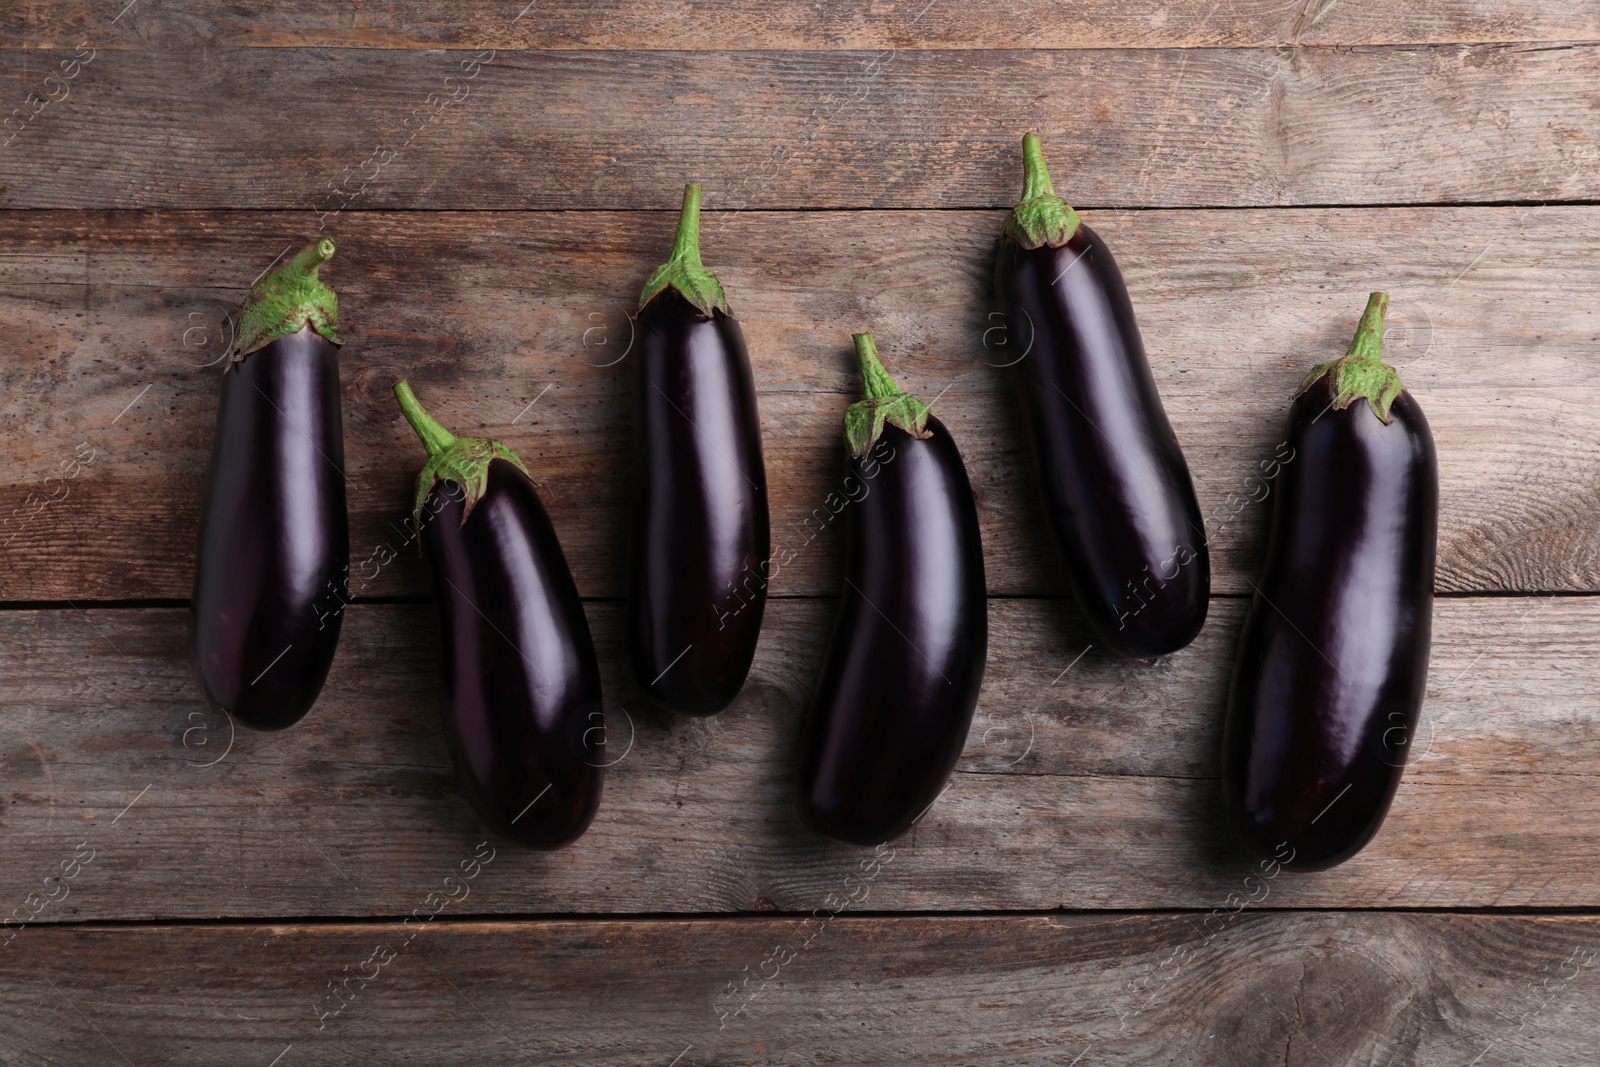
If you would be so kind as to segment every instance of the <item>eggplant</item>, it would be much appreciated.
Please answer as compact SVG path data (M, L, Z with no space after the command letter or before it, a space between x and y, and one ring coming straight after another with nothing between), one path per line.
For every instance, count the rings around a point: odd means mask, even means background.
M634 443L634 479L628 591L629 642L634 673L652 701L663 708L696 715L719 713L734 700L748 675L760 631L769 574L769 517L754 380L742 332L714 275L702 265L698 245L701 189L692 183L686 189L671 258L654 272L642 291L636 334L639 348Z
M900 391L880 362L870 333L854 334L866 396L846 411L847 475L868 489L844 514L845 581L816 694L805 726L800 772L801 818L818 833L853 844L879 844L902 835L928 810L945 787L968 734L987 660L987 602L981 538L972 490L956 444L943 424L916 398Z
M1291 404L1287 441L1293 452L1279 475L1265 564L1246 619L1229 695L1222 762L1223 799L1230 819L1253 851L1282 860L1286 846L1296 870L1329 868L1356 854L1378 832L1400 781L1426 689L1436 551L1438 472L1434 443L1423 411L1382 356L1382 324L1389 297L1373 293L1346 356L1313 368Z
M526 468L516 453L498 441L454 436L424 411L405 380L393 387L405 416L426 447L429 458L418 476L414 520L422 531L432 572L442 635L443 723L461 787L481 819L500 835L536 849L551 850L573 842L585 832L598 809L603 786L604 715L599 668L585 613L559 542Z
M1147 660L1182 649L1200 632L1209 606L1210 574L1207 539L1187 464L1160 400L1123 279L1107 245L1055 193L1037 136L1024 136L1025 182L1022 199L1006 220L996 259L995 287L1011 344L1028 346L1011 371L1040 488L1045 521L1077 603L1097 641L1124 657Z
M253 285L241 310L239 330L225 367L200 531L190 622L191 662L199 689L209 706L259 730L283 729L302 719L318 697L335 653L347 591L349 555L338 356L337 300L318 275L319 267L335 253L335 241L324 236Z

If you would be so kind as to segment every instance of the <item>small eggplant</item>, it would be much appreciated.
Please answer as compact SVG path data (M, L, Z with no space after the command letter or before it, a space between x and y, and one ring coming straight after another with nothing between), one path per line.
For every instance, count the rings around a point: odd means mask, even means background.
M1054 191L1037 136L1024 137L1025 185L1022 199L1006 220L996 263L995 285L1012 344L1026 347L1012 372L1041 490L1044 515L1077 602L1097 640L1124 657L1149 659L1182 649L1200 632L1208 610L1210 577L1207 541L1189 470L1158 394L1124 282L1107 246Z
M867 488L844 516L845 583L814 702L806 725L800 775L802 817L816 832L853 844L878 844L902 835L930 808L945 786L967 738L987 659L987 606L982 547L975 503L966 471L950 433L920 400L900 391L879 360L870 333L853 335L862 368L865 397L846 412L847 476Z
M667 709L698 715L718 713L735 700L753 661L764 609L769 565L769 520L758 411L752 372L742 333L713 274L702 266L698 244L700 186L687 185L671 258L654 272L643 289L637 330L639 350L634 445L635 485L630 547L629 614L631 657L636 678L655 703Z
M318 279L319 266L334 254L334 240L325 237L311 244L252 286L241 313L238 335L224 372L199 541L191 617L191 659L197 683L208 704L257 729L284 729L303 717L318 697L334 655L347 593L348 541L339 375L336 295Z
M405 380L394 386L402 411L427 448L428 459L418 478L414 517L428 550L440 616L443 658L443 723L463 790L482 819L499 834L537 849L556 849L582 836L598 809L603 786L604 719L599 668L584 610L556 534L520 458L500 441L454 437L424 411Z
M1293 451L1279 476L1265 563L1246 619L1229 697L1222 762L1224 802L1231 819L1253 850L1304 871L1331 867L1355 855L1378 831L1398 786L1426 690L1436 552L1438 473L1434 443L1423 412L1382 357L1382 325L1389 298L1373 293L1346 356L1315 367L1301 385L1291 407L1287 442Z

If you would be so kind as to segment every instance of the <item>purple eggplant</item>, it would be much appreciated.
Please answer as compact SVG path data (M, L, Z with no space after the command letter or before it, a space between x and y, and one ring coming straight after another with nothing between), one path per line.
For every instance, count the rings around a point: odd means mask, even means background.
M556 534L520 458L499 441L453 436L425 412L404 380L394 386L402 411L425 445L429 456L418 478L415 516L431 563L442 633L444 726L462 788L480 817L499 834L537 849L556 849L582 836L598 810L603 784L604 719L599 668L584 610Z
M335 652L347 589L348 542L339 375L336 295L318 279L319 266L335 253L334 240L325 237L311 244L252 286L241 313L238 336L224 371L200 535L191 612L191 659L197 683L208 704L257 729L283 729L302 719L319 695Z
M939 797L960 755L970 726L987 661L987 606L982 547L974 497L960 454L946 427L918 399L900 391L879 360L870 333L854 334L866 396L846 412L847 479L867 488L844 516L845 583L815 698L805 727L800 776L802 817L818 833L858 845L883 843L907 831Z
M1292 849L1294 870L1332 867L1354 855L1378 832L1398 785L1426 691L1436 551L1438 472L1434 443L1423 412L1382 357L1382 325L1389 298L1373 293L1346 356L1316 367L1303 382L1291 406L1287 441L1293 452L1279 475L1265 564L1245 624L1229 697L1222 763L1224 799L1229 816L1253 851L1281 860Z
M1200 632L1208 610L1210 577L1207 541L1188 466L1160 400L1122 276L1105 243L1055 194L1037 136L1024 137L1025 183L1023 197L1006 221L996 261L995 285L1012 345L1024 349L1012 371L1041 491L1044 515L1077 603L1097 640L1122 656L1146 660L1182 649Z
M655 703L670 710L705 716L721 711L737 697L751 666L763 616L769 566L769 520L756 393L742 332L714 275L702 266L698 247L700 186L687 185L671 258L655 271L643 289L637 329L638 363L634 441L635 492L631 530L628 609L631 656L636 678Z

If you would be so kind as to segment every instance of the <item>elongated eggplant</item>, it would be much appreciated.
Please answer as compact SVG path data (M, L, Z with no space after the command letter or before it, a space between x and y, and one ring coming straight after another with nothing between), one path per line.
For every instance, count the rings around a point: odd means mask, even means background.
M1382 325L1389 298L1373 293L1346 356L1317 366L1302 383L1291 407L1287 442L1293 450L1279 477L1265 564L1247 616L1229 697L1222 770L1225 803L1231 818L1254 851L1280 859L1290 851L1294 870L1332 867L1354 855L1377 833L1398 786L1426 689L1436 550L1438 478L1434 443L1423 412L1382 357Z
M769 520L755 388L743 334L714 275L702 265L698 246L700 186L687 185L671 258L653 273L642 291L637 333L639 351L635 429L635 480L630 552L629 609L631 658L636 677L654 702L667 709L699 715L713 714L730 705L742 687L753 659L764 609L769 565Z
M845 582L816 695L806 724L801 769L801 814L817 832L853 844L878 844L906 832L936 800L949 778L969 731L987 659L987 604L982 548L975 503L964 465L950 433L919 399L900 391L879 360L870 333L854 334L866 395L846 412L847 478L869 488L844 515Z
M584 610L556 534L520 458L500 441L454 437L424 411L405 380L394 386L402 411L427 448L428 459L418 478L415 516L430 558L442 632L444 725L462 788L480 817L499 834L537 849L556 849L582 836L598 810L603 784L604 719L599 668Z
M224 372L199 542L191 616L191 657L197 683L207 703L258 729L282 729L302 719L319 694L333 660L347 594L348 541L339 376L336 296L318 277L319 266L335 253L334 240L325 237L311 244L252 286L241 313L238 335Z
M1054 191L1037 136L1024 137L1025 185L1022 199L1006 221L996 261L995 285L1012 344L1025 350L1012 371L1042 495L1044 515L1077 602L1097 640L1122 656L1144 660L1183 649L1201 630L1209 604L1209 554L1200 511L1183 453L1161 403L1122 276L1107 246Z

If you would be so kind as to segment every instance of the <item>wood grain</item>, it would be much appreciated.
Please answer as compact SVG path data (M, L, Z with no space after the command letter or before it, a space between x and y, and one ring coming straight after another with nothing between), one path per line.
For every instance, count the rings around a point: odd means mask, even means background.
M815 920L454 923L442 916L413 937L393 924L44 929L20 934L0 975L0 1031L20 1058L88 1065L266 1063L277 1055L281 1066L386 1062L638 1065L905 1063L980 1065L1349 1064L1586 1063L1600 1019L1594 964L1600 952L1600 918L1405 914L1240 914L1210 933L1191 915L922 918L887 919L820 912ZM329 985L347 978L348 998L335 1016ZM730 992L757 993L742 1015ZM497 859L476 880L486 884L500 875ZM413 887L419 898L441 879L434 875Z
M0 646L8 650L0 765L11 796L0 814L0 885L19 902L82 841L100 853L67 900L40 920L394 915L424 884L487 836L457 792L438 723L433 611L422 604L352 607L329 683L311 716L283 734L238 733L200 708L187 667L184 612L166 608L0 612ZM1093 648L1074 612L1059 601L998 601L991 604L992 655L975 723L951 786L921 825L898 842L894 870L872 890L874 911L1222 907L1256 866L1237 851L1218 811L1216 769L1222 710L1243 601L1220 600L1196 644L1150 668L1119 662ZM1596 907L1600 894L1591 845L1599 829L1600 682L1591 668L1600 642L1600 602L1590 598L1482 598L1439 602L1429 694L1411 765L1381 835L1354 860L1326 874L1279 877L1262 907ZM786 600L772 603L751 679L735 708L710 719L676 719L653 712L625 673L618 605L589 605L608 696L610 776L600 815L580 844L548 856L502 848L494 879L473 894L474 912L524 914L806 911L871 851L828 844L801 829L794 811L793 750L832 615L830 602Z
M1081 206L1262 206L1600 199L1600 129L1593 120L1600 83L1600 48L1580 45L1459 45L1358 48L831 52L502 52L480 66L458 53L314 47L102 50L71 81L46 90L59 53L10 49L0 54L0 93L21 108L29 93L58 95L5 147L0 207L265 208L527 209L675 207L682 180L705 181L711 208L936 208L1009 206L1020 188L1017 141L1028 128L1045 138L1063 193Z
M8 343L0 367L0 781L0 1060L90 1065L303 1063L1213 1065L1588 1063L1600 1032L1600 881L1593 862L1599 746L1600 489L1600 5L1519 0L1205 0L809 3L392 3L31 0L0 6L0 327ZM1388 354L1428 413L1443 461L1439 591L1427 701L1390 819L1370 847L1334 872L1268 871L1240 853L1220 818L1216 764L1226 686L1276 484L1263 473L1303 370L1345 345L1367 290L1393 295ZM991 654L977 716L950 787L912 834L877 852L826 844L797 824L793 758L838 585L839 415L857 390L847 335L874 327L892 369L956 434L978 497L991 592ZM1217 598L1198 641L1151 666L1119 662L1092 645L1046 542L1004 369L1028 344L999 328L988 285L993 237L1019 186L1017 139L1026 128L1043 134L1059 187L1116 249L1207 518ZM354 582L355 604L322 702L291 732L248 734L201 708L186 661L186 599L221 357L245 286L279 251L319 231L337 233ZM574 567L605 669L611 770L601 814L584 840L552 856L494 846L457 791L437 718L437 639L425 576L403 524L419 452L389 393L403 375L452 428L504 438L528 460ZM751 682L733 709L708 720L652 711L624 667L620 603L631 385L629 309L668 242L682 181L706 183L705 247L746 327L760 391L778 573Z
M1273 487L1259 477L1281 435L1289 399L1306 369L1345 347L1369 288L1393 294L1387 351L1430 417L1443 467L1439 587L1447 592L1600 590L1600 300L1600 208L1548 208L1097 212L1085 216L1115 247L1138 310L1157 380L1194 474L1212 545L1215 592L1244 594L1257 566ZM530 462L584 595L621 596L632 369L626 355L638 287L671 241L668 213L350 214L336 219L341 251L325 272L341 296L354 593L359 596L423 595L426 577L402 527L421 450L399 417L389 387L404 375L449 426L505 439ZM0 314L11 356L0 365L0 410L12 449L0 479L0 601L187 598L219 368L245 283L316 224L302 213L15 213L0 267ZM738 213L706 219L705 253L728 287L750 343L763 413L779 595L832 595L838 584L839 418L858 387L847 334L871 326L901 383L930 401L958 439L978 496L991 592L1001 595L1061 594L1065 588L1044 533L1004 367L1026 338L1007 338L986 293L999 212Z
M188 0L141 3L120 15L64 0L37 0L0 13L0 48L70 48L85 40L120 48L211 46L410 49L431 48L682 50L704 49L973 49L1411 44L1473 42L1591 41L1600 39L1600 12L1584 4L1559 5L1515 0L1456 0L1376 6L1325 0L1241 0L1223 5L1201 0L1123 4L1100 1L1064 5L1041 0L1016 0L1000 10L927 0L869 6L832 2L800 6L773 0L741 0L713 5L665 5L637 0L530 5L469 0L451 5L448 18L404 4L300 2L287 9L271 2L218 5Z

